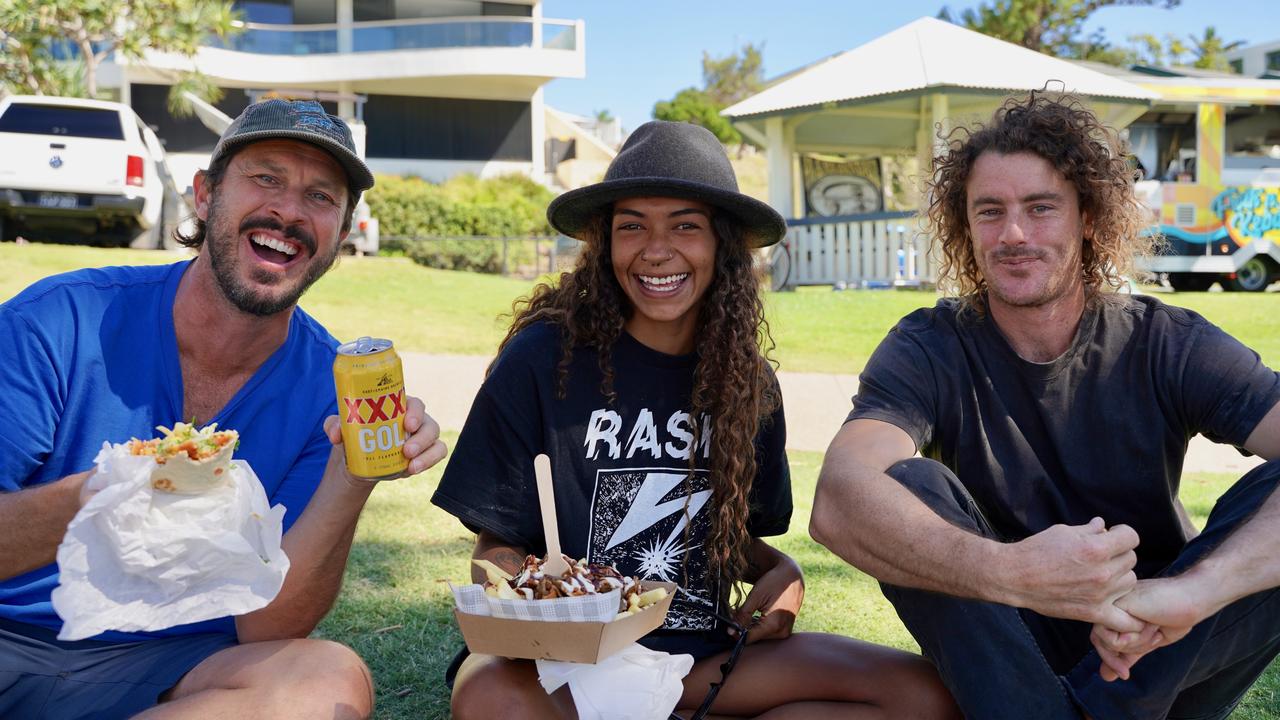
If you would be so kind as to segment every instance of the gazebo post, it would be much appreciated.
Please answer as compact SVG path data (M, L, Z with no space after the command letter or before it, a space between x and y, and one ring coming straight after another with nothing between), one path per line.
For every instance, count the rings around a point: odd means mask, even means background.
M794 202L793 163L795 143L794 138L794 128L785 127L783 116L774 116L766 119L765 124L767 143L766 155L768 176L768 203L786 219L794 218Z

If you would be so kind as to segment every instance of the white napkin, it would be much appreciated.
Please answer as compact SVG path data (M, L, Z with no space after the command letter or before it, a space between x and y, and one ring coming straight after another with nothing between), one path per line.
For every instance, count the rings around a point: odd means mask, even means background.
M580 720L665 720L675 708L683 692L682 681L694 664L693 656L687 654L675 655L649 649L634 643L596 664L584 664L544 660L536 660L540 682L548 694L568 683Z
M151 488L152 457L131 455L126 446L105 444L95 459L98 468L88 481L89 490L98 490L73 518L56 555L60 573L59 586L52 591L52 605L64 622L59 640L80 640L108 630L151 631L194 622L247 613L266 605L278 595L290 562L280 547L285 506L270 507L261 483L245 461L232 460L227 484L198 495L178 495Z

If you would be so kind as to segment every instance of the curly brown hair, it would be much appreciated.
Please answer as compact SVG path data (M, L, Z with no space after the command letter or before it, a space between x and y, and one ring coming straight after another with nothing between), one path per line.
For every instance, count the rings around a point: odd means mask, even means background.
M1159 236L1141 232L1151 224L1146 211L1134 194L1135 171L1129 163L1124 142L1073 95L1040 90L1021 98L1009 98L996 112L990 124L972 129L958 128L940 137L947 146L944 153L934 158L934 175L929 183L928 234L941 246L940 284L978 314L985 312L986 280L982 276L975 258L967 213L967 184L977 159L987 151L1002 154L1032 153L1050 162L1077 191L1081 213L1089 219L1091 230L1083 240L1081 273L1087 297L1096 298L1104 287L1120 288L1124 276L1134 271L1135 256L1152 252Z
M780 404L780 395L767 354L774 348L759 292L760 280L738 221L725 213L713 213L712 226L717 239L714 276L701 301L695 335L697 360L689 406L690 418L710 417L711 533L705 544L713 572L710 577L726 580L737 594L748 569L747 551L752 541L746 526L751 488L757 473L756 436ZM561 328L562 350L558 368L558 395L565 396L569 365L575 348L586 347L596 351L602 376L600 390L610 404L617 401L610 360L612 348L633 311L612 269L610 228L607 215L601 213L583 233L584 247L573 270L561 274L557 283L543 283L513 305L513 322L499 348L499 355L518 333L537 322L550 322ZM702 444L703 423L694 421L693 448ZM697 454L690 452L690 474L686 476L685 487L691 489Z

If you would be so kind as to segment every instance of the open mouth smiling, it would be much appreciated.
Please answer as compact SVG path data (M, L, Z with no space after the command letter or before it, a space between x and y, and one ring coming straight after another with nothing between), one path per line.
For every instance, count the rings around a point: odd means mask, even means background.
M292 243L262 232L254 232L249 234L250 245L257 257L268 262L279 265L287 265L298 256L301 247L297 244Z
M690 276L688 272L662 276L642 275L636 275L644 289L652 293L663 294L668 294L673 293L680 288L685 280Z

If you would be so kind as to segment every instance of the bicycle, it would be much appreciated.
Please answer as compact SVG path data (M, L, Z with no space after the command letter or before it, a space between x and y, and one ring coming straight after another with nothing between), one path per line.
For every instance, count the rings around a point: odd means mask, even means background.
M772 248L768 262L771 291L779 291L789 289L791 269L791 251L789 238L784 236L781 241Z

